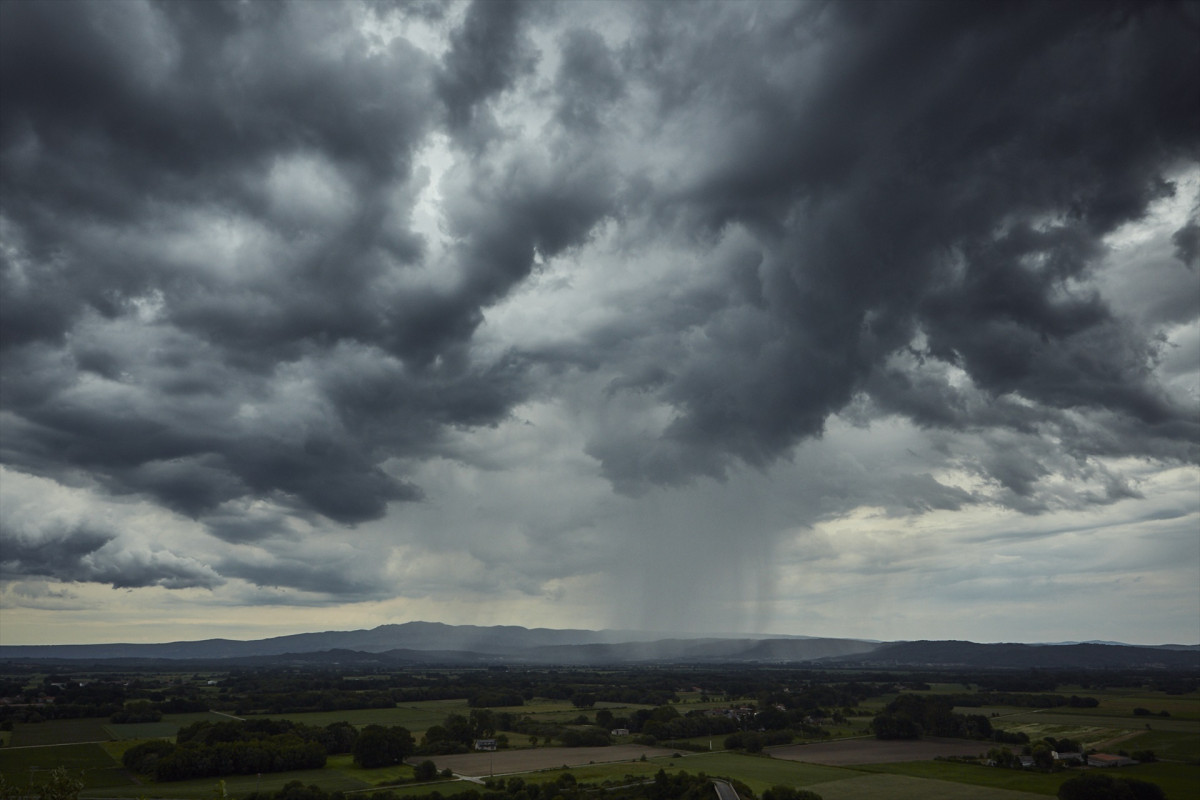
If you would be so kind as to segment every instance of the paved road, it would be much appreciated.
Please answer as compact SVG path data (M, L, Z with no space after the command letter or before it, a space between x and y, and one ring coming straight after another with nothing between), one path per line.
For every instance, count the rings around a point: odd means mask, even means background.
M740 800L739 796L733 787L728 783L723 781L713 780L713 783L716 789L719 800Z

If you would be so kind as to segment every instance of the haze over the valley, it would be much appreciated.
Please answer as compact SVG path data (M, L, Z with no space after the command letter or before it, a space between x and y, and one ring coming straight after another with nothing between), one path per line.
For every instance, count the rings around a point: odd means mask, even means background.
M457 624L901 640L1200 642L1200 9L1195 3L697 2L0 2L0 645L243 639L425 620Z

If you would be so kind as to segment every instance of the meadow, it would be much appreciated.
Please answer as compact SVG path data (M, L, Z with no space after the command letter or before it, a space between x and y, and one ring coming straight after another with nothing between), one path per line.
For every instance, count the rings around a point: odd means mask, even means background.
M809 788L828 800L886 798L890 800L1029 800L1055 796L1059 785L1075 773L1010 770L951 760L933 760L936 755L973 755L995 745L957 740L944 754L931 742L911 743L915 747L884 756L888 743L861 736L871 719L863 713L881 709L899 692L889 692L858 703L858 712L839 724L825 723L832 742L792 745L758 754L722 750L723 736L693 737L696 746L716 748L708 753L631 745L629 736L608 748L529 747L523 734L506 732L514 747L496 753L430 757L439 767L476 778L516 774L531 782L555 781L566 766L579 782L615 784L649 780L659 769L734 778L758 794L775 785ZM104 717L13 723L0 748L0 773L8 784L23 787L41 782L49 770L62 766L84 782L83 798L177 798L181 800L209 800L219 791L235 799L257 791L277 791L292 780L334 791L365 793L385 787L401 798L423 796L435 789L447 795L473 786L456 779L413 785L413 765L426 757L414 756L407 764L371 769L358 768L349 755L331 755L323 769L223 778L223 785L213 778L156 784L121 767L121 754L140 741L173 738L180 728L195 722L229 720L230 712L165 714L158 722L115 724ZM988 715L994 726L1027 734L1034 741L1046 736L1075 739L1105 752L1153 750L1160 761L1121 769L1121 774L1156 782L1174 800L1190 800L1200 789L1200 691L1174 696L1141 688L1077 688L1069 692L1099 699L1096 708L962 707L957 712ZM322 726L345 720L360 729L368 725L404 726L417 737L452 714L469 715L472 710L465 697L399 703L394 707L252 715ZM623 716L654 705L599 702L582 709L568 700L534 697L521 706L491 709L548 724L573 725L581 715L592 721L602 708ZM747 699L701 699L700 693L684 693L675 700L679 713L744 704ZM962 683L935 683L918 694L963 693ZM829 751L838 756L816 764Z

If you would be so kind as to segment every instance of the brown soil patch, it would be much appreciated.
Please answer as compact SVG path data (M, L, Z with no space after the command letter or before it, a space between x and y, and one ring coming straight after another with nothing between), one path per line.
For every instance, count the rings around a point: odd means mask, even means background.
M558 767L565 765L574 767L594 763L607 763L638 760L644 755L649 758L673 755L674 750L634 745L618 745L606 747L585 747L575 748L555 747L497 751L493 753L483 752L428 757L441 770L449 768L453 773L472 777L527 772ZM427 759L422 755L409 758L409 763L418 763Z
M951 739L893 740L854 739L832 742L767 748L767 752L774 758L833 766L932 760L937 757L958 756L978 756L994 745L988 742Z

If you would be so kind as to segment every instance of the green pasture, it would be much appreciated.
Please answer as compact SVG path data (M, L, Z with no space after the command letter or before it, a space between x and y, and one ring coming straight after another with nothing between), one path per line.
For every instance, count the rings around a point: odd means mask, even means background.
M892 774L859 774L854 777L806 787L820 795L825 800L1043 800L1043 795L997 788L973 786L938 780L924 779Z
M52 720L39 723L15 723L10 747L27 747L105 741L111 738L107 730L107 720L102 718L88 718L84 719Z
M352 756L347 753L327 757L326 771L333 771L346 778L359 781L368 786L403 781L410 781L413 777L413 767L403 764L394 766L365 769L354 765Z
M730 777L742 781L757 793L776 785L807 786L815 783L849 777L850 771L844 768L817 765L771 758L767 756L755 756L726 751L726 752L696 754L679 759L672 759L678 769L694 774L703 772L709 775Z
M1054 795L1065 778L1071 776L1066 773L1045 773L1021 770L1004 769L982 765L944 761L917 761L856 766L854 769L866 772L952 782L965 785L1044 795Z
M522 776L527 782L540 783L554 782L564 773L569 772L581 783L602 783L606 781L635 781L651 779L661 769L672 771L679 769L679 759L673 759L668 766L660 758L643 762L639 761L589 765L573 767L566 770L559 768L542 770Z
M1054 796L1062 782L1081 773L1073 770L1051 773L994 768L981 765L941 761L925 761L855 766L858 771L918 778L1046 796ZM1191 800L1200 785L1200 766L1184 764L1168 764L1157 763L1123 768L1110 774L1151 781L1162 787L1170 800ZM822 786L814 789L830 800Z
M210 712L197 712L184 714L165 714L160 722L120 724L106 723L104 728L109 738L117 740L173 739L181 728L199 721L218 722L230 720L228 716Z
M128 785L130 781L125 772L98 744L65 744L21 748L6 748L0 751L0 772L8 783L22 787L29 787L31 779L35 786L52 770L61 767L82 780L87 789Z
M1152 730L1143 732L1121 743L1121 748L1131 752L1139 750L1152 750L1160 760L1193 762L1200 762L1200 733L1183 733Z
M419 738L420 733L435 725L441 724L448 715L454 713L468 715L471 710L465 700L439 700L410 703L392 708L357 709L332 711L253 715L249 718L287 719L299 723L322 727L335 722L345 721L358 727L374 724L389 726L403 726Z
M305 785L314 784L328 791L346 791L369 788L368 784L345 775L336 770L327 769L265 774L260 778L254 775L228 776L224 778L208 778L186 781L117 786L84 791L83 796L87 798L113 798L134 796L146 800L155 800L159 798L182 798L186 800L212 800L220 783L224 781L226 794L231 797L243 796L256 791L279 791L290 781L298 780Z
M1072 713L1093 716L1117 716L1146 721L1164 720L1168 719L1181 720L1200 721L1200 697L1194 693L1186 695L1168 695L1160 693L1135 693L1115 695L1107 693L1100 695L1092 694L1100 700L1100 704L1097 708L1083 709L1072 709ZM1134 716L1134 708L1144 708L1152 712L1150 716ZM1160 711L1167 711L1170 717L1158 717Z
M1135 778L1152 782L1162 787L1169 800L1193 800L1200 791L1200 765L1154 763L1121 768L1113 774L1120 776Z

